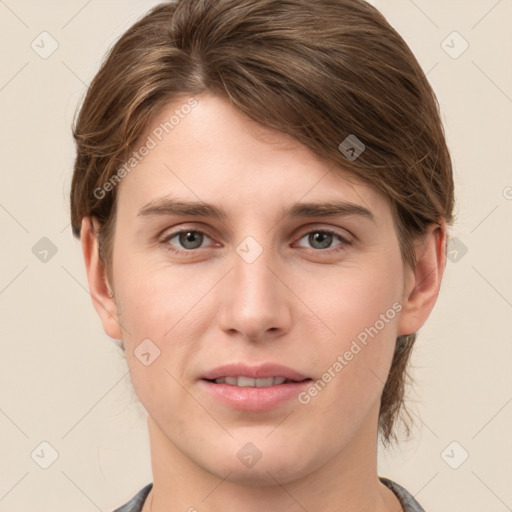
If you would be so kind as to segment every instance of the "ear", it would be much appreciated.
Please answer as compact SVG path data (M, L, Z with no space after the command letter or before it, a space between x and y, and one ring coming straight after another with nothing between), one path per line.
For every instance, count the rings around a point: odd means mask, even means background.
M446 225L443 220L441 223L431 225L424 238L416 244L415 250L417 263L414 269L407 267L404 294L398 327L398 335L403 335L415 333L424 325L432 310L439 294L442 278L446 263Z
M120 340L122 339L122 332L118 317L117 307L111 286L108 281L104 267L100 260L99 255L97 233L100 229L96 219L88 217L82 218L81 229L81 240L82 250L84 258L90 294L93 300L93 304L102 322L104 330L109 337Z

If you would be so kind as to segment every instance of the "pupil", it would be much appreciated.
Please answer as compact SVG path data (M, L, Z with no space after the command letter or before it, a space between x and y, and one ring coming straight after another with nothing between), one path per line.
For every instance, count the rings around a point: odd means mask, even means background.
M201 243L201 234L197 232L184 232L180 234L180 242L182 246L188 249L192 249L200 247Z
M327 248L330 246L332 239L333 234L321 232L317 232L315 233L310 235L310 241L311 245L315 246L316 243L319 242L320 247L316 247L322 249Z

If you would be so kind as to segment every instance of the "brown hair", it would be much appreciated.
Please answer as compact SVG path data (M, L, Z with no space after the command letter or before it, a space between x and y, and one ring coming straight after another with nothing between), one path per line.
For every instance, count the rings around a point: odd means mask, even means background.
M115 221L116 188L100 199L94 192L113 176L124 163L156 113L177 96L199 94L207 91L227 99L249 117L265 126L290 135L317 154L380 190L390 200L404 264L415 265L413 243L430 225L443 219L449 226L453 221L452 213L454 200L452 167L435 95L417 61L405 42L374 7L361 0L182 0L158 5L130 28L111 49L88 90L73 130L77 148L71 191L71 222L74 235L79 237L81 218L91 216L99 221L100 256L109 273L112 237ZM378 428L385 444L397 439L393 427L402 409L408 362L416 333L398 338L390 372L382 394ZM337 147L352 134L365 144L365 150L355 159L348 158Z

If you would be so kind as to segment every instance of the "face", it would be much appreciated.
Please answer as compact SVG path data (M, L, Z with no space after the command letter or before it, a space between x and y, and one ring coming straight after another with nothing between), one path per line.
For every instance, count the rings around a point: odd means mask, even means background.
M268 480L269 473L282 483L296 479L349 452L352 444L364 434L367 442L375 443L380 396L390 367L407 283L389 203L377 190L354 179L347 172L321 160L288 136L271 132L249 120L222 99L202 94L169 133L157 131L187 99L174 103L160 113L141 142L152 147L131 172L120 182L112 259L112 283L123 340L134 389L148 413L152 431L160 440L162 450L185 457L190 463L223 479L229 471L232 479L248 483Z

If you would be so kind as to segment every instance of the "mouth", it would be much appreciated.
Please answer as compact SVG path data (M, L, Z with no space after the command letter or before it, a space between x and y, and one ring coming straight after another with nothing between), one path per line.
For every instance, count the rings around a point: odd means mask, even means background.
M263 388L285 384L303 382L310 379L306 378L299 381L278 376L277 377L257 378L253 378L245 376L227 376L214 379L204 379L215 384L227 384L227 385L240 387Z
M292 402L299 394L313 379L285 366L269 363L257 366L252 366L241 363L223 365L206 373L198 380L201 386L215 402L233 409L256 412L267 411L280 408Z

